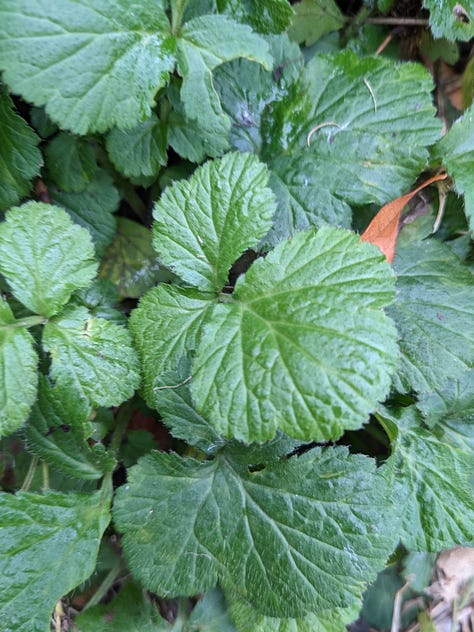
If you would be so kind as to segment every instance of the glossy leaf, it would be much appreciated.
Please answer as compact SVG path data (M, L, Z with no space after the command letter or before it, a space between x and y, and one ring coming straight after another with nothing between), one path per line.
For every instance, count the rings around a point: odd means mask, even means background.
M352 455L344 448L322 450L318 448L303 456L274 464L254 473L224 457L206 463L169 454L155 452L140 460L139 464L130 470L129 483L118 490L114 511L116 526L123 534L122 542L132 573L149 589L163 595L194 594L213 586L219 577L223 584L237 585L242 596L263 613L282 617L299 616L308 611L317 612L351 603L381 568L394 543L394 535L390 531L391 502L384 478L377 473L373 461L365 457Z
M138 358L127 330L104 319L91 316L86 308L78 307L69 307L61 314L47 323L44 329L42 341L44 349L51 355L50 377L61 387L75 390L79 397L85 397L95 406L116 406L132 396L140 381Z
M45 4L40 0L3 0L0 7L0 68L4 70L4 80L11 89L36 105L46 105L46 111L61 127L79 134L96 131L103 131L114 126L129 128L150 115L156 91L165 84L175 64L174 51L175 45L162 3L154 0L144 0L134 4L132 11L128 2L112 0L54 0Z
M270 440L279 428L292 437L315 441L336 440L345 429L362 427L370 413L387 394L397 357L396 333L392 323L379 308L391 301L393 289L392 273L375 247L362 243L352 232L326 227L318 231L299 232L291 241L281 244L264 259L258 260L238 282L231 302L217 305L199 343L193 369L191 388L198 411L210 421L219 434L246 442Z
M28 202L22 206L13 208L6 213L5 220L0 226L0 248L2 255L0 262L0 271L5 277L15 297L33 312L49 317L57 313L66 303L74 290L88 285L94 277L97 269L92 242L87 231L73 223L64 210L48 204L33 202Z
M275 209L273 194L267 186L268 175L265 167L255 157L248 154L231 153L218 160L206 163L196 171L188 181L181 181L166 189L154 210L154 246L162 263L170 268L187 283L207 292L220 291L226 283L230 267L247 248L255 247L271 225L271 218Z
M14 112L12 101L0 85L0 136L2 140L0 144L0 210L4 210L16 203L30 191L32 178L38 175L42 160L41 154L38 148L39 138L23 119Z
M89 494L48 492L43 495L19 491L16 495L5 493L0 493L0 524L2 528L2 537L0 543L0 612L3 629L7 632L44 632L49 628L52 611L58 600L89 577L95 568L100 539L110 520L108 500L102 493Z
M25 327L19 327L15 325L15 319L6 301L0 295L0 436L10 434L19 428L24 422L36 397L37 385L37 374L36 369L38 358L34 348L34 340Z
M474 364L474 305L472 299L474 284L474 277L446 245L432 239L412 242L399 247L394 266L397 276L397 293L395 301L388 309L397 326L399 333L401 354L399 371L395 381L397 388L404 390L429 391L443 387L448 379L458 377Z

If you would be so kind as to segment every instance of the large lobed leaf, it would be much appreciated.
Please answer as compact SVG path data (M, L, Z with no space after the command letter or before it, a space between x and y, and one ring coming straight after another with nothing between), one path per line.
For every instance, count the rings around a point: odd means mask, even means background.
M229 153L219 160L208 162L198 169L188 181L181 181L166 189L154 210L154 246L162 263L169 267L187 283L204 291L219 292L225 285L231 265L248 248L257 246L261 238L269 230L275 207L273 194L267 186L268 176L264 166L256 157L249 154Z
M95 568L100 540L110 520L109 501L102 492L89 495L74 493L64 494L52 492L41 494L21 492L14 494L0 493L0 524L2 535L0 542L0 614L4 632L44 632L49 629L51 614L56 603L61 597L87 579Z
M280 244L264 259L259 259L237 283L231 302L217 305L199 343L193 367L191 389L197 408L212 424L219 434L246 442L271 440L278 427L292 437L319 441L337 439L347 428L360 428L379 401L386 397L397 358L396 332L392 323L379 308L388 303L393 295L393 277L390 269L375 247L361 243L354 233L330 227L298 233L291 241Z
M4 275L15 297L33 312L49 317L57 313L66 303L74 290L89 285L96 273L97 269L92 242L86 230L74 224L64 210L48 204L33 202L29 202L19 207L12 208L6 213L5 220L0 226L0 273Z
M194 594L213 586L219 577L223 585L238 586L241 596L264 614L285 617L299 616L308 611L321 611L350 604L361 594L366 583L375 577L393 547L395 534L391 533L392 506L385 480L376 470L374 461L365 457L352 455L344 448L322 450L318 448L303 456L268 465L262 470L253 472L222 454L211 462L200 462L175 455L155 452L143 458L130 472L129 483L118 491L114 511L116 526L123 534L124 550L133 573L148 589L163 595Z

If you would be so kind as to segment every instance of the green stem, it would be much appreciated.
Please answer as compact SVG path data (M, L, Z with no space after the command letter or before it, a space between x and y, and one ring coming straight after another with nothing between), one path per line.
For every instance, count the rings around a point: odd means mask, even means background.
M182 23L183 16L186 5L188 0L172 0L171 4L172 18L171 30L174 35L177 35Z
M34 456L31 461L28 471L21 487L21 491L28 491L34 478L39 459L37 456Z
M83 612L94 606L99 604L116 581L120 574L124 568L124 563L120 557L115 563L96 591L83 608L82 611Z
M45 324L48 322L48 318L43 316L36 315L27 317L19 319L12 323L7 325L8 327L15 328L23 327L28 328L38 325Z
M42 462L42 471L43 483L42 487L43 491L45 491L49 490L50 486L49 477L49 468L47 463L46 462Z
M128 401L119 410L116 417L116 426L114 430L110 444L110 449L113 453L117 453L120 447L122 440L123 436L125 433L134 407L132 402Z

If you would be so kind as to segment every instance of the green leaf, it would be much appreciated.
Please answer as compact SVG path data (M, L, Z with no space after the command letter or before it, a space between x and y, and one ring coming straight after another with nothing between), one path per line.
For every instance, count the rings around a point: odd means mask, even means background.
M360 600L356 599L353 605L347 607L324 611L318 614L309 613L304 616L292 619L284 618L279 619L261 614L247 603L240 601L231 602L230 608L232 617L236 624L238 632L345 632L347 624L354 622L358 617L361 605Z
M267 43L262 37L253 32L248 25L241 24L223 15L207 15L192 19L184 25L177 43L177 53L178 70L183 79L181 90L181 97L186 114L190 118L197 121L208 133L220 135L229 131L230 121L223 111L213 84L212 70L223 63L239 57L243 57L260 63L270 69L272 62Z
M36 369L38 360L34 347L34 340L26 328L17 326L12 311L6 302L0 295L0 432L0 436L10 434L19 428L26 419L36 396L38 378Z
M444 389L430 393L425 393L418 399L417 406L422 413L426 424L433 428L434 432L446 443L474 453L474 368L464 373L458 380L449 379Z
M40 140L34 132L21 117L14 112L12 101L0 85L0 135L1 139L0 148L0 210L4 210L16 203L30 191L32 178L38 175L42 161L41 154L37 146Z
M159 615L156 605L140 586L132 582L127 582L110 602L105 605L98 605L81 612L75 621L79 632L172 632L174 628Z
M65 208L74 221L88 230L94 242L97 254L101 255L106 247L112 241L116 228L116 220L113 214L118 208L120 200L118 192L110 176L105 170L99 169L96 173L95 177L89 184L87 188L79 193L67 193L54 186L49 187L50 196L53 202Z
M271 226L271 218L275 209L273 194L266 185L268 177L266 167L250 154L229 153L220 159L206 163L195 172L188 181L181 181L166 189L154 209L153 244L162 263L170 268L186 282L204 291L220 291L226 283L230 267L246 249L257 246L259 241Z
M4 275L15 297L33 312L49 317L57 313L66 303L74 290L88 285L96 274L97 264L94 259L93 245L87 231L73 223L67 213L58 207L43 203L29 202L19 207L13 208L6 213L5 220L0 226L0 250L2 254L0 261L0 273Z
M471 231L474 232L474 188L472 177L474 166L474 106L470 107L458 121L454 123L450 130L437 144L435 153L444 163L449 173L454 179L456 191L464 196L465 210L469 223Z
M112 0L54 0L45 4L40 0L2 0L0 8L0 68L4 70L4 80L11 89L36 105L46 105L46 113L63 128L79 134L96 131L102 132L111 127L129 128L150 115L157 90L165 84L175 64L174 52L175 44L162 3L154 0L142 0L131 8L128 2Z
M420 414L413 406L392 413L386 410L382 412L381 421L387 429L392 441L392 459L395 467L394 496L397 500L397 512L401 520L401 541L410 551L428 551L435 552L458 545L465 545L471 543L474 536L474 503L472 483L472 473L474 466L474 457L472 451L468 453L440 440L431 432L423 427Z
M267 161L277 186L280 207L275 220L276 227L271 243L292 235L295 230L330 222L346 226L350 219L350 205L388 202L405 192L426 165L428 157L427 147L439 139L440 123L436 118L431 99L432 78L420 64L397 64L390 60L377 57L360 58L349 50L332 55L318 55L308 64L299 81L288 89L287 95L265 110L262 120L262 134L264 141L261 157Z
M169 280L171 276L165 270L161 270L157 260L157 256L152 246L151 231L136 222L122 217L117 217L117 232L112 242L105 253L99 272L100 276L109 279L116 287L121 298L139 298L160 280Z
M214 589L206 592L203 598L199 600L192 610L189 620L190 627L201 632L237 632L230 618L222 590Z
M43 332L43 347L51 356L50 378L59 385L75 390L79 397L86 397L93 406L117 406L132 396L140 381L138 358L132 344L131 338L127 330L104 319L91 316L86 308L71 306L47 323Z
M76 392L56 386L52 386L44 376L40 376L40 381L38 399L34 405L25 429L25 438L29 449L44 461L70 476L86 480L97 480L115 467L115 460L112 454L106 452L102 444L89 445L87 441L93 428L89 422L89 407L87 402L79 399Z
M63 132L53 138L46 147L45 152L46 166L50 177L60 189L66 192L81 192L88 188L97 171L97 164L95 158L94 149L90 142L84 139L78 138Z
M236 20L251 25L253 29L261 33L279 33L283 31L288 27L292 14L292 10L287 0L260 0L257 4L252 0L217 0L217 4L220 11L229 14Z
M0 493L0 524L2 528L2 537L0 541L0 615L4 632L44 632L49 628L52 611L58 600L89 577L94 570L101 537L110 520L109 502L101 492L87 495L76 493L61 494L52 492L41 494L19 492L15 494Z
M143 366L143 390L148 403L153 408L156 404L156 396L167 387L174 387L184 380L170 375L170 382L164 384L161 377L165 372L177 370L179 360L194 351L204 323L213 307L210 296L194 291L161 284L156 288L150 290L141 300L138 308L132 312L130 320L130 329L141 358Z
M174 437L184 440L190 445L197 447L205 453L210 454L223 446L224 441L215 431L209 422L198 413L193 404L189 387L189 379L191 370L189 361L183 359L179 364L177 370L166 372L155 380L154 395L154 401L165 423Z
M87 308L91 315L106 319L118 325L126 325L128 320L126 314L118 307L119 297L116 286L111 282L105 279L96 278L90 286L81 290L75 292L72 297L70 304Z
M304 42L306 46L310 46L327 33L341 28L344 24L344 17L334 0L302 0L293 5L294 14L288 33L290 38L299 43Z
M387 311L394 320L399 330L401 355L399 372L396 377L395 383L398 390L415 390L420 392L443 388L449 378L459 377L474 364L474 307L472 299L474 284L474 276L450 250L447 246L433 239L407 243L399 247L394 262L394 267L397 274L397 298Z
M123 534L123 547L132 572L146 588L163 595L195 594L213 586L219 577L224 585L238 586L242 599L247 600L263 613L282 617L301 616L308 611L318 612L351 604L381 568L396 539L390 528L391 502L384 478L377 473L374 461L360 455L350 455L346 448L333 448L323 451L318 448L300 457L270 465L254 473L224 457L210 462L201 462L169 454L155 452L143 458L129 473L129 483L118 490L114 510L116 526Z
M289 41L286 34L278 36L265 37L269 44L274 63L271 72L259 65L244 59L235 60L216 69L214 76L216 88L219 94L224 110L231 120L231 130L229 135L229 141L232 148L242 152L248 151L259 154L262 146L261 129L261 119L263 111L269 104L287 94L288 86L295 82L303 65L303 56L297 44Z
M435 37L444 37L450 40L455 40L466 41L474 37L474 2L471 0L464 0L460 2L456 2L456 0L423 0L423 6L430 11L429 21L432 32Z
M109 132L106 139L106 146L109 157L118 171L128 177L157 176L160 169L167 161L167 152L166 129L154 113L151 116L131 129L127 130L114 129Z
M347 429L360 428L379 402L386 397L397 358L396 332L392 323L379 308L388 303L394 294L392 272L375 247L361 243L354 233L326 226L318 231L299 232L291 241L282 243L264 259L257 260L237 283L232 302L217 305L199 343L193 370L191 389L198 411L210 421L219 434L246 442L271 440L278 427L290 436L307 440L335 440Z

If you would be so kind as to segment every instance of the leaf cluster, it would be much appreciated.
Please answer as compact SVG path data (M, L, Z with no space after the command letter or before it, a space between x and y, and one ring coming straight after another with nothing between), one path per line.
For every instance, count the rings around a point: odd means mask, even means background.
M366 586L375 580L399 545L411 552L432 552L473 541L474 282L472 261L474 138L473 105L441 121L433 101L434 78L418 60L399 62L399 51L374 52L388 32L379 23L391 3L364 3L357 16L344 16L336 2L271 0L136 0L0 0L0 211L0 412L0 527L0 618L5 631L46 632L53 612L56 630L73 609L82 610L73 623L79 631L108 630L264 632L342 631L358 614ZM407 193L419 176L445 171L450 177L439 185L439 202L427 200L401 231L392 266L375 243L360 240L360 234L381 206ZM433 41L423 47L448 55L473 36L474 6L425 1ZM86 605L75 601L79 585L91 596Z

